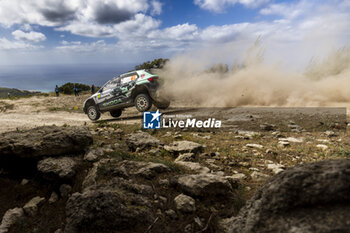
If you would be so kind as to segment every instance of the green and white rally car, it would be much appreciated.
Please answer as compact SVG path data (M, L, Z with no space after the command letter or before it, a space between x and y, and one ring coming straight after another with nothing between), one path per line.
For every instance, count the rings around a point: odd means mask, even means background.
M109 81L96 93L86 100L83 105L83 109L90 119L94 121L98 120L102 112L110 112L111 116L116 117L120 117L124 108L135 106L137 110L141 112L148 111L153 104L160 109L165 109L169 106L170 102L159 96L158 90L160 85L158 81L159 77L148 70L137 70L135 71L129 72L116 77Z

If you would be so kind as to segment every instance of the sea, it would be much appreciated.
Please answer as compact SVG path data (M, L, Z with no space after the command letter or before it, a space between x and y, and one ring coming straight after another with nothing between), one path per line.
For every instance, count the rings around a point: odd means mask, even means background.
M14 88L24 90L47 92L54 91L56 85L60 86L68 82L77 83L81 83L89 85L101 86L109 80L116 76L134 69L135 64L52 64L48 65L0 65L0 87Z

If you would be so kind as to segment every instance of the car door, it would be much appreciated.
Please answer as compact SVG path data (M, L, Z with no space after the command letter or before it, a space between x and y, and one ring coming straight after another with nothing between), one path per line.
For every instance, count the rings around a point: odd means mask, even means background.
M99 93L98 92L96 103L98 103L101 109L104 105L112 100L115 96L113 93L120 88L120 77L116 77L105 84Z
M132 89L135 87L136 81L138 79L139 75L135 72L131 73L129 73L123 76L121 76L121 90L124 95L128 97L130 94Z

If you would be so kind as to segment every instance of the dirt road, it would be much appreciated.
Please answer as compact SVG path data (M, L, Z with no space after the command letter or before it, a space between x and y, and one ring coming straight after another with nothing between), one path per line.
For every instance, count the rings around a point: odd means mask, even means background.
M50 125L55 125L59 126L66 125L74 126L81 125L88 125L93 124L83 112L82 109L82 105L84 101L89 95L85 95L77 97L62 95L57 98L53 96L45 97L47 96L36 96L28 98L11 99L4 99L0 100L0 132L11 131L11 130L32 128L37 126ZM123 114L124 118L138 113L133 109L128 109ZM125 121L120 121L120 123L132 123L139 122L139 119L132 119ZM107 113L102 115L101 120L114 119Z
M66 125L74 126L81 125L91 125L96 123L91 122L82 110L83 101L90 95L85 95L77 97L63 95L57 98L53 96L36 96L28 98L11 99L4 99L0 100L0 132L9 131L19 129L26 129L46 125L55 125L59 126ZM346 109L326 110L322 109L285 108L228 108L218 109L208 108L198 109L179 107L181 103L172 103L172 107L166 111L162 111L163 115L171 116L180 114L190 115L197 118L206 118L210 117L223 120L225 126L232 127L240 126L238 128L249 130L257 130L261 124L267 123L279 125L282 121L284 125L288 125L290 121L295 121L306 129L309 124L315 129L321 124L326 125L330 122L334 121L341 122L345 121L344 117L346 113ZM141 124L142 114L138 112L135 108L128 108L123 113L122 117L117 119L113 118L107 113L103 114L99 121L107 121L126 124ZM341 119L335 119L332 113L336 113Z

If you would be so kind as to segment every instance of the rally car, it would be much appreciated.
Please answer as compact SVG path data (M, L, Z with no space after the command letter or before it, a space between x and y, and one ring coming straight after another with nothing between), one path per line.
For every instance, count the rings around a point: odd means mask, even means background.
M160 85L158 81L159 77L148 70L138 70L119 75L106 83L99 91L86 100L83 105L83 110L88 116L90 120L94 121L98 120L103 112L110 112L111 116L116 117L121 116L123 109L130 107L135 106L137 110L141 112L148 111L153 104L160 109L165 109L169 106L170 102L159 96L158 90Z

